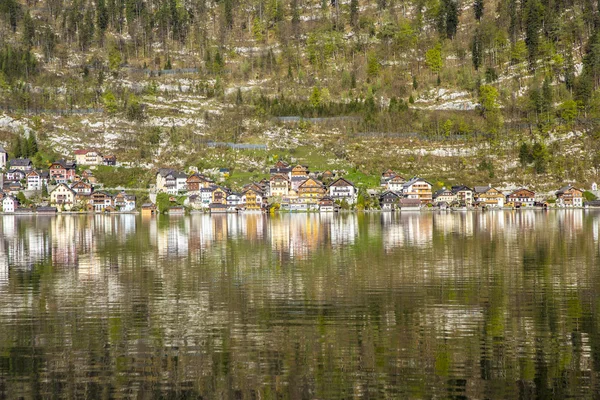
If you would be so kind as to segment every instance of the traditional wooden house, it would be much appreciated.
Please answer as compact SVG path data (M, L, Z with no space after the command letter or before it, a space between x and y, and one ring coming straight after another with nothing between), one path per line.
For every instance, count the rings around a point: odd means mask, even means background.
M199 194L201 189L210 186L213 181L202 175L198 173L193 173L187 178L186 183L187 192L190 194Z
M285 176L289 181L291 178L292 168L286 163L280 160L276 163L274 167L269 170L271 176L277 175L281 175Z
M115 208L119 211L124 212L128 212L135 211L136 205L136 197L125 192L122 191L113 197L113 204Z
M335 178L335 174L331 171L330 170L326 170L321 174L321 178L323 182L327 182L331 181Z
M402 192L405 198L416 198L420 200L422 204L429 204L432 200L432 184L425 180L418 177L414 177L402 186Z
M507 203L512 203L514 207L520 207L524 206L533 207L535 200L535 192L525 188L520 188L510 193L507 197Z
M332 212L337 211L339 206L335 203L334 199L328 196L324 196L326 197L321 198L318 203L320 212Z
M556 193L557 200L556 201L556 205L560 207L583 207L583 194L584 194L583 190L575 188L571 185L567 185L559 189Z
M309 178L300 185L298 189L298 196L303 202L308 203L312 203L317 204L319 198L323 198L326 193L326 189L321 182L313 178Z
M108 207L113 206L113 197L109 193L102 191L98 191L91 194L89 203L95 212L102 212Z
M437 205L443 203L450 205L457 201L457 197L455 193L451 190L444 187L444 188L441 189L437 191L432 195L433 203Z
M329 197L336 201L345 201L349 204L353 204L356 202L357 194L357 190L353 183L343 178L338 178L328 186L328 193Z
M104 156L102 161L103 165L108 166L116 166L117 159L115 155L108 155Z
M396 174L393 170L389 169L388 169L381 174L380 182L380 186L388 188L387 187L387 182L395 176L396 176Z
M90 184L83 181L79 181L71 185L71 189L78 195L83 195L87 196L91 195L93 190L93 186Z
M504 207L505 201L505 197L503 193L497 189L494 188L490 186L476 186L473 188L474 194L474 202L478 205L482 207L487 207L500 208Z
M397 193L390 191L386 191L382 193L379 199L380 206L383 211L393 211L399 208L399 203L400 197Z
M402 193L403 188L406 181L403 177L399 175L396 175L387 180L386 187L387 190L392 191L398 193Z
M401 212L402 211L418 211L421 209L422 205L423 204L421 200L417 198L402 198L402 196L399 200L399 204Z

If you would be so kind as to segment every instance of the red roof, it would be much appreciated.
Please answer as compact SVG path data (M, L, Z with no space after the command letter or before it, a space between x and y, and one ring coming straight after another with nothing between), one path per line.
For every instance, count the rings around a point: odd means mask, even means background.
M92 150L86 149L78 149L80 150L75 150L74 153L76 155L84 155L91 151Z

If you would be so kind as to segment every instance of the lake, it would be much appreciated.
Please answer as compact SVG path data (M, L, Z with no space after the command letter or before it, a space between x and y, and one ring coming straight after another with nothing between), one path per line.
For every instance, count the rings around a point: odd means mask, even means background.
M267 399L403 398L594 398L600 394L600 213L585 210L523 211L412 213L237 215L198 215L144 219L136 215L28 216L0 216L0 398L142 398Z

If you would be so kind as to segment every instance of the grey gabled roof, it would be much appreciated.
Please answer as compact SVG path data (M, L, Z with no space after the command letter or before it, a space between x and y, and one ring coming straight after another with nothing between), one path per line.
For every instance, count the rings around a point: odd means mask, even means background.
M12 167L17 166L28 166L33 163L31 161L31 160L27 158L18 158L16 159L11 159L10 162L9 162Z

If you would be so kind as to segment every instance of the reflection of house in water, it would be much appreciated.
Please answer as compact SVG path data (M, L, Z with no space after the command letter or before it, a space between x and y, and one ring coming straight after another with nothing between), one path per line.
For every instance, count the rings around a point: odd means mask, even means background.
M64 266L77 266L78 262L78 253L76 237L76 225L80 219L70 216L57 216L51 220L50 229L52 240L52 261L53 265ZM89 229L83 229L84 232Z
M385 249L389 250L403 245L412 246L424 247L432 245L433 233L433 217L432 213L400 213L399 215L395 213L390 214L382 212L381 217L383 244Z
M8 264L12 267L22 267L27 268L37 263L43 262L49 258L50 251L49 240L47 232L42 229L45 223L41 222L38 227L35 218L30 216L24 216L6 215L2 217L2 232L0 236L0 264L6 264L8 274Z
M188 257L189 232L190 226L188 218L170 217L167 222L167 226L160 226L158 230L157 241L158 256L162 258L181 257Z
M343 214L335 215L320 213L321 219L326 218L330 219L329 224L324 224L324 226L328 227L330 234L331 245L334 246L345 244L353 244L358 234L358 219L356 214Z
M437 232L441 232L445 234L456 233L466 236L472 236L474 232L474 218L476 218L476 214L472 212L443 212L441 213L437 213L432 216L435 230Z

